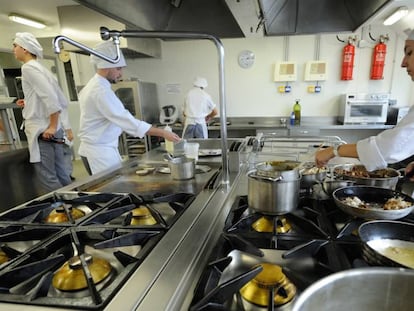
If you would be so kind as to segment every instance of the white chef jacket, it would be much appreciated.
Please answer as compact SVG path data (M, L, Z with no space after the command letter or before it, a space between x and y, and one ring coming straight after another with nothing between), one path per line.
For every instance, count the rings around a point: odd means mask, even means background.
M184 126L183 133L185 133L186 127L190 124L200 124L203 128L204 138L208 138L208 132L206 123L205 118L216 106L212 99L210 95L202 89L198 87L193 87L188 93L185 99L183 106L183 111L185 114L185 122Z
M137 119L127 110L111 88L110 82L102 76L96 74L80 92L79 100L80 106L80 128L79 133L80 141L79 154L87 158L93 174L117 165L121 164L121 158L118 149L118 140L123 130L134 137L144 137L147 132L151 128L151 124Z
M414 107L411 107L407 115L392 129L385 130L376 136L372 136L357 142L357 150L359 158L362 164L370 171L387 167L388 163L392 164L403 160L413 155L414 155Z
M22 113L24 119L25 133L27 137L30 156L30 163L41 162L38 141L38 137L42 132L46 130L50 122L50 115L67 108L68 102L52 73L36 60L31 60L21 66L22 75L22 87L25 98L25 104ZM57 130L61 129L59 120Z

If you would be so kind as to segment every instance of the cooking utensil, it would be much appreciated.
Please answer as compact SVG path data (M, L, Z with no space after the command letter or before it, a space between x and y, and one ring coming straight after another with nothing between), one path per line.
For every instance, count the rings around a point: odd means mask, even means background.
M280 178L286 181L300 179L301 175L300 176L299 165L302 163L295 161L269 161L265 162L261 162L256 164L256 176L275 178Z
M390 310L409 311L413 309L414 303L414 296L411 291L414 285L414 271L403 269L384 267L365 267L338 272L321 279L306 289L298 298L293 306L293 311L317 311L324 310L347 311L386 311Z
M302 178L301 179L301 187L305 188L321 182L327 176L328 168L324 167L320 168L318 168L314 162L302 162L300 166L300 170Z
M180 158L175 158L172 160L168 162L172 178L176 180L184 180L193 178L195 174L195 160L193 159L188 158L184 157L178 157Z
M255 170L248 173L248 205L252 208L264 214L275 215L282 215L290 212L296 209L299 201L300 182L300 178L293 179L290 175L289 178L284 178L282 174L278 177L271 177L258 175L256 170Z
M395 190L398 181L401 177L401 173L395 169L389 168L382 169L369 172L366 170L365 166L358 164L344 164L335 166L334 171L335 175L344 179L351 180L355 181L357 184L364 185L373 186ZM365 176L362 176L364 172Z
M336 205L342 210L350 215L366 219L374 219L393 220L402 218L408 215L414 209L414 199L405 194L388 189L377 187L358 185L360 186L354 186L346 187L335 190L332 194ZM386 210L382 208L386 201L392 198L396 198L399 197L403 199L403 200L412 204L410 207L400 209ZM359 207L353 206L344 202L345 198L351 198L356 197L369 205L366 207Z
M334 191L340 188L347 187L351 186L355 184L355 182L350 180L332 179L325 178L322 182L322 189L327 195L331 196Z
M388 221L379 220L363 223L358 230L361 241L363 242L362 253L363 258L369 263L373 265L394 266L399 267L414 268L414 244L413 240L414 234L414 224L397 221Z

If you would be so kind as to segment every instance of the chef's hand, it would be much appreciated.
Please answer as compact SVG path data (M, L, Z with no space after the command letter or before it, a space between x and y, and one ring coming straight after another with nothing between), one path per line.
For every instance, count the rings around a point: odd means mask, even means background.
M56 132L56 128L50 126L42 133L42 137L46 139L52 139L54 136Z
M173 142L179 142L181 140L180 135L179 137L176 133L164 130L164 135L163 135L165 139L166 139Z
M330 159L331 159L334 157L333 148L331 147L327 148L318 150L315 154L315 163L317 166L318 167L322 167L327 165Z
M71 129L67 129L66 131L65 129L66 137L69 141L71 141L73 140L73 133Z
M410 181L414 181L414 162L410 162L405 169L405 175L408 176Z
M18 99L16 102L17 106L21 107L19 108L24 108L25 104L25 103L24 99Z

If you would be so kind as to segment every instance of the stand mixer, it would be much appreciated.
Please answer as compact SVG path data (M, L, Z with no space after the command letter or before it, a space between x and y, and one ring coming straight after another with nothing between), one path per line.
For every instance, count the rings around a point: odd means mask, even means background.
M162 107L161 108L160 119L160 123L165 125L172 124L176 122L178 117L178 112L175 106L173 105L167 105Z

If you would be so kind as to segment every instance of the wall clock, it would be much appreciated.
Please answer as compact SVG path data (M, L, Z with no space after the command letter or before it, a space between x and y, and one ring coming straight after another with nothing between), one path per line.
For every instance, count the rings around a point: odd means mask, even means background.
M238 63L240 67L245 68L249 68L253 65L255 60L255 56L253 52L248 50L244 50L240 52L238 56Z

